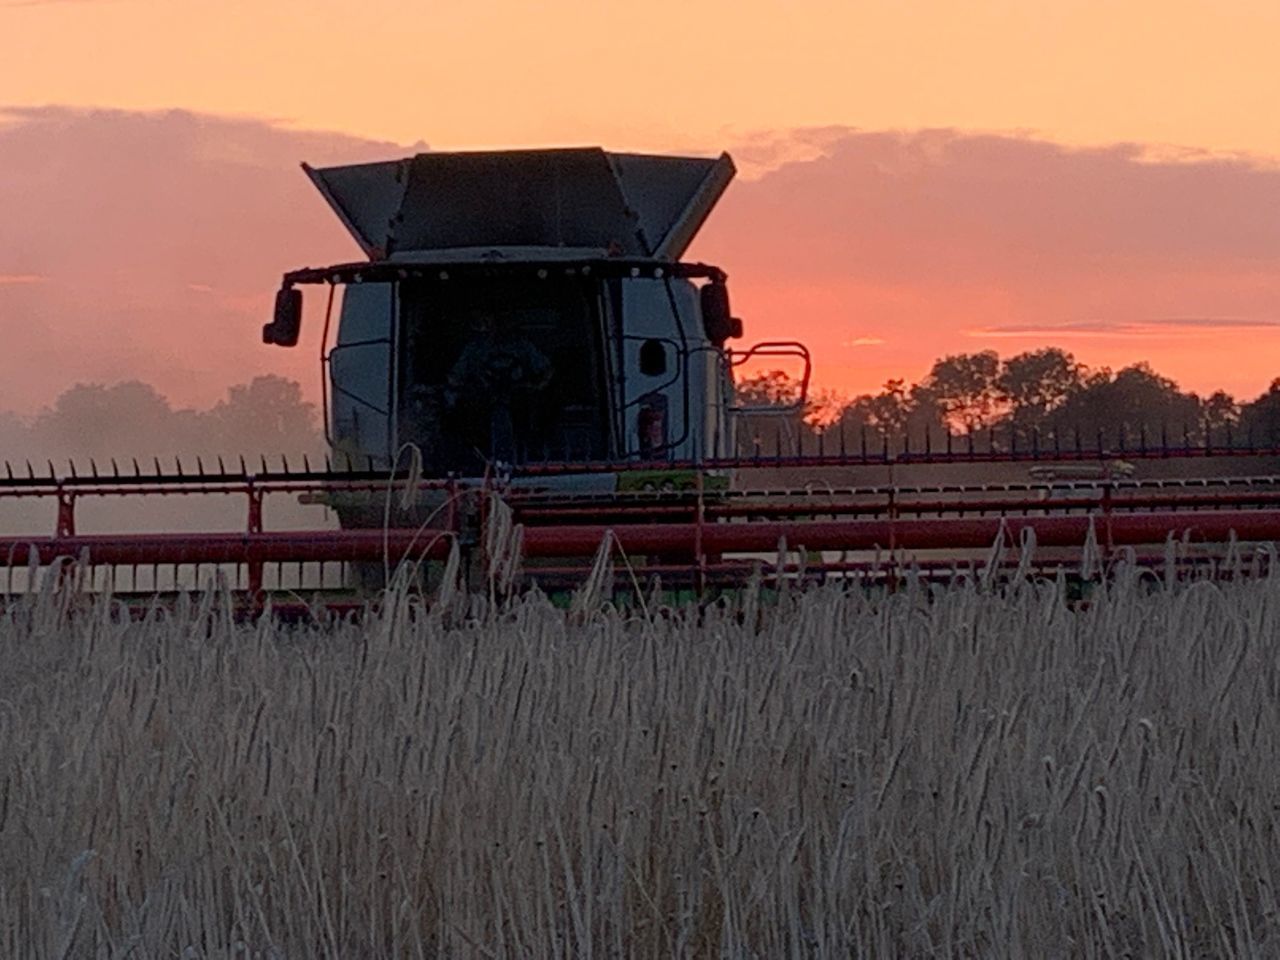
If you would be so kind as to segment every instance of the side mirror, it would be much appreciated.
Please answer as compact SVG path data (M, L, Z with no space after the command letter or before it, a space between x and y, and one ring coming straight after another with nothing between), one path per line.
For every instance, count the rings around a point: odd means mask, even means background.
M295 346L299 338L302 308L302 292L292 287L284 287L277 292L272 323L264 325L262 335L264 343L287 347Z
M718 347L723 346L728 339L740 337L743 333L741 320L732 316L726 284L720 280L713 280L702 287L700 291L700 304L704 329L708 340Z

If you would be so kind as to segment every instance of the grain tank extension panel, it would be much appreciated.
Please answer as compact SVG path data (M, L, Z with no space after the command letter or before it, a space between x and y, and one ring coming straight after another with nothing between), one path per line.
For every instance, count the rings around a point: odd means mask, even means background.
M709 159L612 153L596 148L425 154L394 161L305 170L371 260L455 249L556 248L632 257L679 260L735 172L728 154Z

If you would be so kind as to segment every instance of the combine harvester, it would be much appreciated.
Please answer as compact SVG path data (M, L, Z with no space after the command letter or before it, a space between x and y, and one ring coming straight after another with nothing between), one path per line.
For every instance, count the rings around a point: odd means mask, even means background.
M69 573L119 594L156 592L165 568L174 587L187 583L177 571L219 571L250 609L283 603L281 567L317 570L303 602L358 603L404 559L460 572L470 585L570 587L584 579L603 547L621 560L619 582L704 593L760 575L775 580L860 576L892 585L905 569L945 578L977 562L1046 569L1129 548L1139 561L1242 570L1270 554L1241 548L1280 540L1280 478L1267 473L1280 451L1235 443L1149 443L1147 438L1050 437L1020 446L1012 439L947 436L897 450L846 435L807 451L777 439L740 455L742 425L796 412L808 385L811 357L800 342L767 342L739 350L742 323L731 314L725 272L681 257L735 173L730 158L696 159L566 149L422 155L395 161L305 171L365 252L365 260L286 273L263 341L288 349L299 342L303 286L328 288L321 356L328 457L325 464L140 467L39 472L9 467L0 482L0 500L34 498L56 504L56 529L45 534L0 536L0 590L19 592ZM81 500L177 496L243 497L244 527L234 532L77 533L76 504ZM760 364L790 364L802 392L793 407L745 408L735 398L735 372ZM283 495L326 506L337 520L329 529L277 530L267 525L268 505ZM1133 476L1134 466L1198 457L1206 474L1223 474L1211 458L1258 465L1233 479L1156 479Z

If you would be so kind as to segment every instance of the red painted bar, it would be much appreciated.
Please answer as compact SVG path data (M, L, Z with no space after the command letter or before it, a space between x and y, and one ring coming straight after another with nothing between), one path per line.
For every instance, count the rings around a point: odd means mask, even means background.
M861 500L839 497L824 499L820 494L772 502L763 498L708 503L705 508L707 518L768 517L777 518L840 515L870 515L886 513L891 507L897 514L955 514L1038 513L1069 510L1102 510L1103 496L1038 498L1032 497L1003 497L958 499L953 496L939 500L915 499L893 502L884 494L865 494ZM688 520L696 511L696 502L691 500L681 504L664 503L618 502L583 505L517 507L517 519L541 525L565 524L578 520L587 522L603 515L623 522L668 517ZM1229 492L1197 494L1132 495L1113 492L1111 507L1112 511L1207 508L1243 506L1262 507L1280 505L1280 491L1260 491L1248 493Z
M969 549L990 547L1002 529L1016 542L1024 528L1034 529L1039 546L1081 546L1088 535L1091 516L1011 517L805 521L757 521L703 525L702 548L708 554L771 551L784 539L790 548L812 550L861 550L889 547L891 542L899 549ZM1259 510L1136 514L1092 515L1099 541L1119 545L1161 543L1171 534L1180 537L1187 532L1194 541L1225 542L1233 530L1240 540L1280 540L1280 511ZM612 529L624 551L641 555L692 556L696 525L691 523L622 525ZM525 531L526 553L530 556L579 556L593 552L609 528L602 526L532 527Z
M582 557L594 554L609 529L627 554L670 558L694 558L699 544L704 555L774 551L782 540L792 549L843 551L895 547L900 550L951 549L986 549L1002 531L1016 544L1024 529L1034 529L1038 546L1076 547L1084 544L1092 518L1099 542L1118 546L1162 543L1170 534L1200 542L1227 542L1233 531L1241 541L1280 541L1280 509L1061 516L757 521L718 523L638 523L609 527L602 525L568 525L529 527L524 532L525 554L530 557ZM445 558L452 535L442 530L360 530L185 534L115 534L0 538L0 565L24 566L33 548L42 564L87 554L91 563L119 565L249 563L399 560L405 556Z
M0 537L0 565L23 566L34 548L41 564L49 564L61 556L76 559L85 554L93 564L116 565L257 563L335 561L382 561L386 555L395 562L407 556L441 558L447 556L451 534L436 530L394 530L355 530L241 533L153 534L100 534L50 538L28 537Z

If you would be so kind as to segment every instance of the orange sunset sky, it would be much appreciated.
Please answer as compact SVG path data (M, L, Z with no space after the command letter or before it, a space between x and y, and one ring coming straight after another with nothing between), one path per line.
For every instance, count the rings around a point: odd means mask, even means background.
M77 381L149 380L177 404L209 405L232 384L274 369L318 387L317 324L295 352L262 347L258 335L281 271L358 254L296 165L340 163L435 149L598 144L621 150L735 154L741 174L690 254L725 266L750 339L802 337L814 348L818 384L848 392L873 390L891 376L919 379L939 354L993 348L1004 354L1057 343L1093 366L1147 361L1193 390L1223 387L1248 400L1280 373L1280 128L1274 119L1280 83L1278 2L943 0L667 2L412 2L400 0L0 0L0 410L32 412Z

